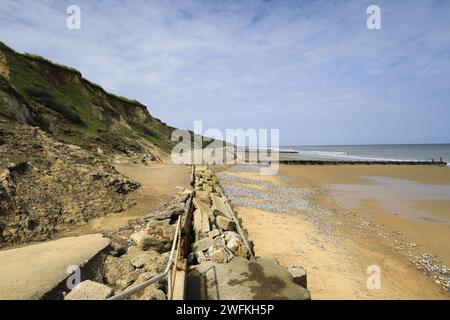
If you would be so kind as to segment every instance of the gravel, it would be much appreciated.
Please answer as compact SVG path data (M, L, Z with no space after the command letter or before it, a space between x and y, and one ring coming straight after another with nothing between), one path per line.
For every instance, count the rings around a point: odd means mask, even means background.
M215 174L220 182L224 192L234 206L242 206L254 208L266 211L281 213L297 214L307 221L314 223L316 228L316 233L330 241L338 242L339 238L333 231L331 224L323 219L337 213L319 207L311 198L313 194L310 190L302 188L294 188L259 180L239 177L227 174L229 172L259 172L259 166L255 165L237 165L224 172Z

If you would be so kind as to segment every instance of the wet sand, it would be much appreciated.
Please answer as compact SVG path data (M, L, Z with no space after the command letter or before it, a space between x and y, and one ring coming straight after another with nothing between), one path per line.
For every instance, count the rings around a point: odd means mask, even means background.
M450 168L446 167L394 166L329 166L322 168L315 166L304 166L290 167L286 166L281 168L280 174L289 177L290 184L296 186L306 186L313 189L321 188L325 195L316 199L322 206L335 210L345 210L368 216L387 226L397 230L411 238L429 252L438 256L446 265L450 265ZM394 184L381 182L385 179L397 179L400 183Z
M307 269L309 288L313 299L450 299L449 293L444 291L442 284L435 283L438 279L428 275L411 262L417 254L429 253L437 256L436 264L443 263L449 266L450 240L450 225L446 222L450 217L449 200L436 200L429 197L408 199L408 206L399 206L403 210L413 207L422 213L418 216L389 209L389 200L387 204L383 202L383 193L358 192L359 185L363 189L370 185L379 190L390 186L380 185L378 178L399 179L402 185L405 181L420 185L426 188L438 188L443 193L450 184L450 168L440 167L400 166L302 166L282 165L277 176L265 177L253 172L227 172L228 176L248 180L238 181L225 181L231 186L245 186L249 190L262 191L260 181L267 181L272 196L265 205L261 205L261 199L252 199L244 192L241 198L247 202L238 202L237 212L255 245L256 255L265 258L276 258L284 266L302 265ZM285 193L304 189L310 208L280 212L266 209L278 198L283 199ZM378 265L381 269L381 290L371 290L367 288L367 266ZM403 196L411 198L410 190L406 189ZM434 217L427 221L423 216ZM280 186L279 193L274 186ZM406 202L400 198L398 202Z

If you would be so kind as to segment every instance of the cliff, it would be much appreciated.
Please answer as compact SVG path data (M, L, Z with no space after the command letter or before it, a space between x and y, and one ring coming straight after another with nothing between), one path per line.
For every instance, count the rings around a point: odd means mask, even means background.
M79 71L66 66L57 64L39 56L18 53L0 42L0 115L9 119L23 122L34 126L38 126L59 141L76 145L93 150L100 147L107 152L126 152L131 151L151 154L166 153L171 149L170 135L174 128L151 116L146 106L134 100L130 100L107 92L98 85L86 80Z

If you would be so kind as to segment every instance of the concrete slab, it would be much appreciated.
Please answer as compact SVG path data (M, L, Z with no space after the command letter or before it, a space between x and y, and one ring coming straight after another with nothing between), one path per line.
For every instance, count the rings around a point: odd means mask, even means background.
M255 262L253 262L241 257L235 257L231 262L224 264L219 264L208 261L200 264L188 273L187 292L187 298L195 300L268 300L276 299L303 300L309 300L310 296L309 291L298 285L293 282L293 278L286 268L282 267L272 260L261 259Z
M213 210L217 210L221 212L226 216L231 219L232 219L233 215L232 211L231 213L228 207L225 203L226 199L215 194L211 194L211 197L213 205Z
M19 248L4 251L0 251L0 300L23 300L38 299L55 287L69 276L66 272L68 267L72 265L82 266L110 244L110 240L104 237L100 234L92 234L84 236L64 238Z

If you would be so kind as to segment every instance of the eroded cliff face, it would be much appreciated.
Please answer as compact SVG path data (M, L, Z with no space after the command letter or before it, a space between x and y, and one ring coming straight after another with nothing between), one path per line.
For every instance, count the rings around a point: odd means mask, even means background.
M71 227L84 224L91 219L123 210L134 204L133 195L139 184L120 174L111 163L111 159L145 162L158 161L167 155L171 148L170 135L173 129L150 115L146 107L139 102L116 96L83 78L81 73L68 67L55 64L41 57L18 53L0 42L0 247L50 239Z
M7 66L6 59L5 55L0 51L0 75L4 77L5 79L9 79L9 70Z
M59 142L40 128L5 119L0 120L0 247L50 239L69 228L85 224L90 219L121 211L133 205L133 193L140 185L127 178L115 170L105 157L94 154L80 147Z
M95 149L99 147L110 153L123 153L132 152L152 155L153 158L160 158L171 149L170 135L173 129L150 115L148 108L137 101L119 97L107 92L99 86L84 79L81 73L74 69L51 62L41 57L27 54L19 54L0 42L0 92L2 103L0 114L5 117L38 126L52 135L58 140L78 145L88 149Z

